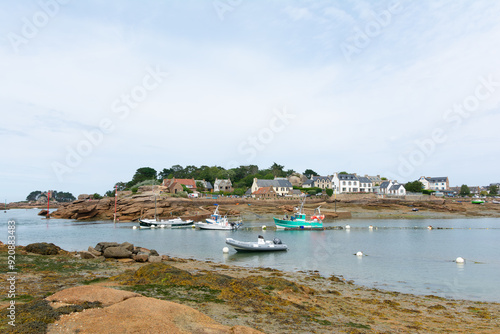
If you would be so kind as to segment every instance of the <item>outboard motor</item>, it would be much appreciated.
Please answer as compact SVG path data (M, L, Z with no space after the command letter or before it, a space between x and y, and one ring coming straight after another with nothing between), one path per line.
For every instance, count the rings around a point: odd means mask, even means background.
M282 244L282 241L278 238L275 237L273 240L273 243L276 244Z

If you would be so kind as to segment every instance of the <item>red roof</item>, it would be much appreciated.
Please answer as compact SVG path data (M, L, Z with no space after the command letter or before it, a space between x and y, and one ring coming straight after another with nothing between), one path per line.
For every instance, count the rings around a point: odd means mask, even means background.
M171 182L176 182L186 186L186 187L191 188L196 188L196 184L194 179L178 179L175 178L171 179L165 179L164 181L164 185L169 187Z
M256 195L265 194L269 193L273 191L272 188L273 187L262 187L260 188L254 192L252 193Z

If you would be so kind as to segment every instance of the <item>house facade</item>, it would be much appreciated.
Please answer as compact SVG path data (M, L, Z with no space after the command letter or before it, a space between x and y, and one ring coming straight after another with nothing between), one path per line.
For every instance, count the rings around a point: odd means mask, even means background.
M233 192L234 190L232 186L232 183L230 179L218 179L216 178L214 182L214 187L213 185L214 192Z
M329 176L312 176L311 180L313 181L313 186L316 187L323 189L333 189L333 185L332 178Z
M332 178L333 189L335 189L337 193L350 193L355 192L355 193L359 192L360 185L359 184L359 180L356 174L345 174L335 173Z
M406 194L406 189L403 184L395 183L397 184L393 184L388 190L388 194L393 195L401 196L405 196Z
M438 191L439 190L449 190L449 181L448 177L428 177L422 176L417 180L419 181L423 184L424 188L425 189Z
M374 192L373 187L373 183L369 178L360 176L359 178L358 176L359 186L359 191L369 193Z
M284 196L292 193L293 187L291 183L285 178L276 178L273 180L260 179L254 178L254 180L251 189L253 195L258 189L265 187L272 187L278 196Z
M262 187L253 193L252 192L252 197L259 198L275 198L277 197L277 193L274 190L272 186L267 186L269 187Z

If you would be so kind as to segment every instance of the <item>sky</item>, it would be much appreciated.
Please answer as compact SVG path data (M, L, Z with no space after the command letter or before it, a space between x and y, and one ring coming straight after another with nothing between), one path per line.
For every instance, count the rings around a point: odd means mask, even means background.
M265 169L275 163L300 172L310 168L324 176L343 171L366 175L381 175L403 183L424 176L449 176L450 185L486 185L499 182L500 126L500 1L308 1L189 0L177 1L125 1L26 0L0 2L0 139L3 147L0 171L0 201L22 201L32 191L58 190L74 194L104 193L118 182L128 182L139 167L152 167L158 171L176 165L215 165L227 168L253 164Z

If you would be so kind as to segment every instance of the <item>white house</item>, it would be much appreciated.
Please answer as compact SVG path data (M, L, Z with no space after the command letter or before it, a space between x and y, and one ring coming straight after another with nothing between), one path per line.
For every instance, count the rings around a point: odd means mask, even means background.
M384 181L380 184L379 191L380 194L389 194L391 187L395 184L390 180L386 181Z
M406 194L406 190L403 184L395 183L397 184L393 184L389 189L389 194L394 195L401 196L405 196Z
M292 193L293 187L289 180L285 178L276 178L273 180L260 179L254 178L254 181L252 185L251 190L252 194L261 188L266 187L272 187L274 191L278 196L282 196L287 195Z
M369 193L373 192L373 182L367 177L360 177L362 176L358 177L358 178L360 186L359 191L361 192L365 192Z
M428 177L422 176L417 180L419 181L423 184L424 188L424 189L437 190L435 191L442 190L449 190L449 181L448 177Z
M345 174L335 173L332 178L333 186L337 193L349 193L356 192L356 193L360 191L359 180L356 174Z

